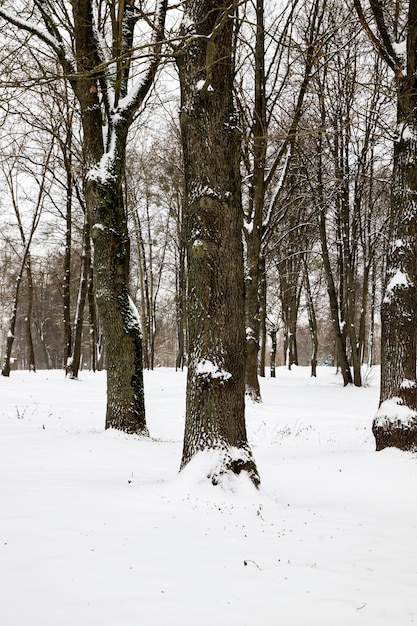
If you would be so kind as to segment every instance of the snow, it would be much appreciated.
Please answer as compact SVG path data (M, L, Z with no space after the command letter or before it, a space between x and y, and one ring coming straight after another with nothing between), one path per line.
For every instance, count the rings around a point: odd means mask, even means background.
M416 386L416 380L404 379L403 380L401 383L400 388L404 390L407 389L414 389Z
M127 330L131 330L136 329L141 332L141 321L139 313L137 308L135 304L130 296L128 296L129 314L127 324Z
M208 197L216 199L222 201L222 195L210 187L207 186L200 183L193 184L190 192L191 202L195 202L201 198Z
M417 623L417 502L414 496L417 479L417 456L391 449L376 453L370 427L378 404L378 376L376 371L367 388L345 387L332 368L319 368L317 379L310 378L308 368L299 367L290 372L278 367L276 379L261 379L263 404L247 404L248 435L263 485L259 492L243 481L234 483L233 490L196 481L199 470L192 462L178 477L184 422L185 374L167 369L145 372L146 407L151 439L104 430L105 398L105 373L81 372L79 382L65 378L64 372L13 372L10 378L0 378L1 409L0 468L0 546L1 624L19 626L34 623L46 626L85 624L92 626L195 626L301 626L402 626ZM210 453L195 459L206 470L211 466Z
M9 11L1 7L0 10L0 15L9 22L16 25L20 28L36 35L56 51L62 49L62 43L43 28L38 25L40 24L34 21L29 21L21 18L14 12Z
M197 81L196 87L196 91L202 91L203 89L209 91L207 92L212 92L215 90L214 89L210 83L207 83L207 80L199 79L201 80Z
M101 159L97 164L90 168L87 174L87 180L97 181L102 184L105 185L111 180L115 178L114 169L114 165L116 154L116 132L112 127L110 136L109 147L107 151L102 155Z
M375 419L375 425L384 427L388 423L393 423L402 424L405 426L412 426L417 417L417 413L413 410L403 403L402 399L398 397L394 397L383 402L376 414ZM402 389L406 388L401 385Z
M218 366L208 359L204 359L197 363L196 370L197 375L202 377L214 379L220 379L223 381L227 381L232 377L231 373L224 370Z
M396 54L403 57L406 55L407 49L407 41L406 39L402 41L397 43L398 42L393 42L393 48Z
M410 124L406 122L403 122L398 124L397 132L398 138L399 139L401 139L405 141L412 141L416 139L416 137L415 132L413 128Z
M401 270L397 270L389 282L386 289L386 293L384 298L384 302L391 302L392 295L395 289L404 288L408 288L411 284L409 279L406 273L402 272Z

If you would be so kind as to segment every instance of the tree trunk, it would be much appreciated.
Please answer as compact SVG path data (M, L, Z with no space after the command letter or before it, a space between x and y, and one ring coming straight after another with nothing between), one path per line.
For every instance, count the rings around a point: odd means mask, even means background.
M277 342L277 329L274 328L269 331L269 334L271 338L270 362L270 374L271 378L276 378L276 364Z
M187 345L186 339L187 335L186 328L187 328L186 315L186 297L187 291L185 262L186 264L186 251L183 240L182 223L178 224L178 265L176 273L176 314L177 336L177 346L176 369L182 369L186 363Z
M304 280L306 289L307 303L307 308L310 334L312 346L312 352L310 361L311 367L311 377L317 377L317 366L318 344L318 328L316 316L310 281L306 256L304 258Z
M106 342L107 390L106 428L115 428L130 433L148 434L145 417L142 362L142 342L139 316L128 292L128 276L130 249L121 191L109 176L109 183L92 179L87 180L86 197L94 247L94 264L96 299Z
M15 337L15 332L17 317L17 309L18 307L20 290L22 282L23 274L29 252L29 248L27 244L24 254L22 263L16 281L15 291L9 323L9 327L7 335L5 356L3 361L1 375L9 378L11 369L11 357L13 345Z
M26 328L27 354L28 358L28 367L29 371L36 372L36 365L32 331L33 303L33 296L34 292L32 268L30 254L29 252L26 264L27 290L28 289L27 301Z
M266 299L267 295L267 280L265 262L265 258L262 254L260 261L260 281L259 290L260 294L259 298L260 302L259 318L260 322L260 348L258 360L258 375L263 378L265 377L266 347L267 334L266 325L266 309L267 303Z
M132 102L132 108L124 109L122 115L112 107L107 122L107 144L104 146L103 129L104 120L98 87L103 78L98 69L101 62L98 49L91 2L80 0L73 3L76 47L77 75L73 82L74 89L80 104L87 172L85 187L86 206L94 248L95 296L106 343L107 393L106 428L115 428L130 433L148 434L145 417L142 360L142 341L139 316L128 292L130 245L127 227L127 218L123 195L123 182L125 178L126 144L128 130L140 101L139 93ZM120 6L120 32L115 29L115 53L118 59L118 79L114 86L113 96L116 101L126 95L131 47L136 17L130 2ZM143 93L150 89L154 73L150 71L148 81L143 83ZM128 58L124 65L121 61L119 45Z
M94 296L94 272L91 255L90 241L88 241L90 262L89 267L87 289L87 293L89 317L89 327L90 349L90 369L94 372L98 369L97 362L97 346L98 342L97 319L96 304Z
M417 448L417 383L416 379L417 275L417 83L416 75L417 65L417 2L409 2L407 48L407 66L405 75L397 73L398 87L398 107L397 111L398 137L394 145L394 167L391 194L391 213L390 246L387 259L387 282L381 309L381 377L380 406L373 422L373 430L377 451L391 446L406 450Z
M240 136L237 128L232 96L233 86L232 60L233 48L233 10L224 6L219 0L203 0L199 3L185 2L184 28L191 28L192 36L178 58L181 90L181 110L180 119L184 157L186 194L185 203L185 226L187 247L189 356L184 444L181 469L198 453L209 450L216 451L216 457L206 475L215 484L221 482L224 474L245 472L256 486L260 479L247 441L245 421L245 358L244 283L242 237L242 212L240 192Z
M339 319L339 310L335 285L329 257L326 232L324 210L321 209L319 219L320 233L323 262L325 272L327 288L329 299L332 322L335 338L335 343L336 357L341 370L344 386L352 383L353 381L346 353L346 349L342 331Z
M70 367L71 377L77 380L80 367L82 351L82 340L84 321L84 310L87 297L88 285L88 279L90 264L90 230L87 218L84 225L83 249L81 261L81 265L79 287L74 323L74 329L73 338L74 336L73 348Z
M142 332L143 360L145 369L151 369L150 354L150 341L151 331L150 322L151 316L150 312L151 306L150 301L149 290L148 273L144 241L143 237L141 221L138 211L133 212L134 218L137 244L141 300L141 318Z
M245 294L247 341L246 376L246 392L251 399L256 402L261 402L261 395L258 377L258 357L260 346L261 325L260 320L261 255L263 230L263 219L265 196L265 171L267 140L266 100L265 85L266 81L265 72L265 52L264 11L263 0L256 0L256 30L255 53L255 83L254 88L255 96L252 131L253 135L253 168L250 191L250 207L248 212L249 228L245 228L247 265L246 276Z
M64 339L64 361L63 366L68 373L71 364L72 348L71 308L71 269L72 247L72 205L73 183L73 173L71 159L66 150L71 147L65 144L62 148L66 173L66 202L65 225L65 241L64 264L64 272L62 289L63 307Z

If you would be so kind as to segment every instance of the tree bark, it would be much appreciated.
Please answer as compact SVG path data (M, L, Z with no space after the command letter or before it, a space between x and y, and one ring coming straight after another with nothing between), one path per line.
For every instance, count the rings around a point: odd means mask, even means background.
M271 378L276 378L276 364L277 342L277 334L278 330L276 328L272 328L269 333L271 339L270 360L270 374Z
M28 290L27 299L27 309L25 323L26 321L26 334L28 367L29 371L36 372L36 364L34 347L32 329L33 305L34 288L31 259L30 253L28 253L26 264L27 290Z
M73 337L74 339L70 367L71 378L77 379L81 363L82 349L82 339L84 323L84 310L87 297L88 287L88 278L91 260L90 255L90 230L87 218L84 225L83 240L83 247L81 261L81 265L79 285L77 303L74 321L74 328Z
M260 283L259 287L260 307L259 311L260 329L260 347L258 359L258 375L263 378L265 377L266 353L267 330L266 329L267 303L267 276L266 271L265 256L262 255L260 259Z
M250 192L249 228L245 228L247 264L245 294L247 341L246 378L246 392L251 399L256 402L261 402L261 395L258 377L258 358L260 346L260 335L261 331L260 312L261 305L260 298L261 266L261 258L263 227L263 217L265 197L265 171L267 139L265 56L264 7L263 0L256 0L256 29L255 52L255 96L252 131L253 137L253 168Z
M346 353L346 348L340 323L338 303L336 289L330 262L328 249L324 210L322 209L319 216L319 226L323 263L325 272L327 288L329 299L332 322L335 338L335 349L339 367L340 365L344 386L353 383L352 375L350 369Z
M142 13L135 5L135 0L108 1L106 11L97 15L94 0L73 0L71 4L73 24L62 24L62 13L52 0L33 2L33 19L27 21L0 6L0 14L7 22L39 39L55 55L58 71L69 81L79 103L83 136L86 206L94 247L94 261L96 300L106 341L107 359L107 401L106 426L134 433L147 433L144 406L141 335L138 314L129 296L128 285L130 242L127 227L127 216L123 196L123 186L125 178L126 146L128 130L151 88L159 65L167 5L166 0L157 0L154 18L146 17L147 23L154 19L151 39L136 46L134 34L137 22ZM131 66L136 60L143 43L149 48L141 58L140 78L130 79ZM104 19L105 24L96 24L96 17Z
M397 102L398 137L394 145L394 166L391 193L391 212L390 245L387 258L387 277L384 296L381 308L381 375L380 406L373 422L373 431L377 450L393 446L404 450L417 449L417 383L416 379L417 275L417 86L417 2L411 1L409 5L407 41L407 64L405 76L399 68L395 69L398 89ZM378 22L379 30L386 34L384 23Z
M417 406L416 353L417 301L416 287L417 269L416 243L417 239L417 143L415 138L417 131L417 119L408 117L405 129L396 144L394 150L394 170L392 192L392 232L390 249L387 260L387 283L381 309L381 377L380 406L373 423L373 432L375 437L377 450L392 446L402 449L417 449ZM417 105L415 78L404 79L401 91L399 117L404 120L404 104L408 105L406 111L410 114L410 105L409 98L405 97L408 90L412 90L413 116Z
M185 226L187 247L189 356L184 444L181 469L198 453L209 450L217 452L217 460L207 473L213 484L222 482L224 474L245 472L255 485L259 485L259 477L247 440L245 421L245 347L243 254L241 236L243 223L240 190L240 137L237 127L232 95L233 75L233 11L218 0L187 1L185 6L184 34L193 33L178 58L181 90L181 110L180 119L184 157L186 195L185 202Z
M321 249L330 307L331 319L334 332L336 358L342 374L344 386L353 383L352 376L346 352L346 346L341 323L341 316L335 283L331 266L328 245L326 227L326 207L325 192L323 180L323 140L322 131L318 132L317 149L317 200L319 208L318 218ZM324 100L323 85L319 77L317 77L317 84L319 91L319 100L321 119L321 129L326 128L327 121Z
M74 11L78 77L75 91L80 102L87 170L85 189L86 204L94 248L94 264L96 300L106 340L107 356L107 391L106 428L115 428L130 433L148 434L145 415L142 363L142 340L137 312L129 296L128 286L130 247L122 189L124 177L125 153L127 130L126 120L116 124L108 131L113 133L114 145L107 149L103 144L102 126L103 122L97 86L96 70L97 58L91 3L80 0L74 6ZM97 171L97 167L106 151L109 156L106 169Z
M311 368L311 377L317 377L317 366L318 344L318 327L313 298L308 269L307 259L305 254L304 259L304 281L306 290L307 308L312 349L310 362Z
M72 249L72 210L73 188L73 171L71 159L71 152L70 136L67 132L67 142L61 146L66 173L66 202L65 225L65 241L64 264L64 272L62 289L63 307L64 339L64 360L63 367L67 373L70 366L72 351L71 305L71 271Z

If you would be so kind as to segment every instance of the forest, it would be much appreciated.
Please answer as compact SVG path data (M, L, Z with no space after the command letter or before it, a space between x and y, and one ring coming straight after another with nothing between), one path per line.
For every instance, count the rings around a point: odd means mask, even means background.
M275 366L308 365L314 378L320 365L336 366L346 386L365 386L371 366L381 363L380 401L372 426L377 448L414 449L417 443L416 320L417 58L417 1L387 0L231 0L186 0L182 2L119 0L3 0L0 4L1 67L0 158L0 336L2 376L13 377L13 369L61 369L74 380L82 369L107 371L106 427L148 436L143 371L162 366L187 370L185 429L182 468L201 450L217 449L223 461L209 478L216 485L224 472L246 473L257 487L260 479L246 435L244 402L262 402L259 378L275 376Z

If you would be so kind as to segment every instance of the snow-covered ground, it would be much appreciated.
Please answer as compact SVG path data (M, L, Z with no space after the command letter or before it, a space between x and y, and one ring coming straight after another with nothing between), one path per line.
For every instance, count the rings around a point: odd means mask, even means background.
M192 466L178 477L182 446L185 375L165 368L145 374L147 417L152 438L148 440L103 429L105 405L105 374L82 373L82 381L66 380L62 372L12 373L10 379L0 378L0 624L6 626L350 626L400 626L417 623L417 456L390 449L376 454L370 426L379 400L377 373L367 388L344 388L333 369L320 369L318 379L311 379L307 367L288 372L280 368L275 379L261 380L264 403L247 406L248 434L263 482L260 493L243 484L233 493L198 482Z

